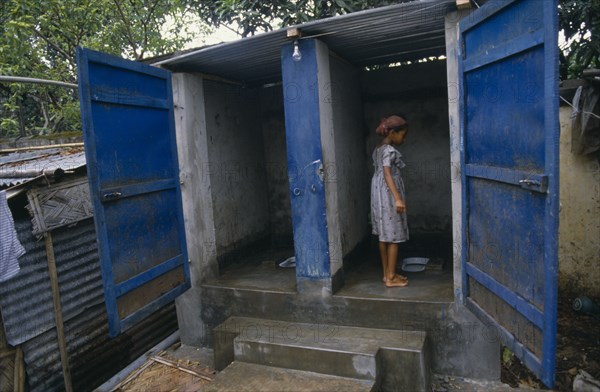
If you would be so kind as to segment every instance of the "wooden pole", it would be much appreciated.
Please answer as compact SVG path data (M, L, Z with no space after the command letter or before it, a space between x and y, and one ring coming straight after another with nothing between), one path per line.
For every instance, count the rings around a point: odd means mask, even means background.
M16 392L25 392L25 375L23 359L23 352L21 346L18 346L15 351L14 369L13 390Z
M45 239L45 244L48 262L48 266L54 305L54 312L56 324L56 329L63 373L65 388L66 392L71 392L73 391L69 366L67 348L64 331L64 325L63 321L57 271L51 232L47 231L44 235Z
M456 0L456 5L458 10L468 9L472 8L470 1L471 0Z
M73 142L75 143L53 144L38 146L23 147L15 148L9 148L0 150L0 153L10 153L26 151L30 151L43 150L57 148L66 148L83 147L85 143L81 142Z
M14 350L9 350L1 352L0 353L0 359L4 359L3 358L15 355L16 351Z

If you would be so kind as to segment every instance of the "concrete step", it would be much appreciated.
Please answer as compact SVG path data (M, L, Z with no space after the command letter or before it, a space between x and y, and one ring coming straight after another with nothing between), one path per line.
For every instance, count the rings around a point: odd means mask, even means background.
M429 376L429 363L426 333L421 331L406 331L278 321L243 317L231 317L213 331L215 359L215 368L220 371L233 361L253 363L373 381L383 390L428 390L430 385Z
M256 391L275 392L318 391L329 392L334 391L357 392L366 392L375 391L375 381L348 378L298 370L281 368L235 361L219 373L212 382L202 387L201 391L205 392Z

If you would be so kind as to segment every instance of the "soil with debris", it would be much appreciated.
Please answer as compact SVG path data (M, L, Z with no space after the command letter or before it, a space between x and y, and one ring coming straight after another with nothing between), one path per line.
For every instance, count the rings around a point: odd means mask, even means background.
M558 304L557 348L556 367L556 381L554 390L561 391L571 391L574 379L580 370L587 372L596 380L600 380L600 319L589 315L576 313L572 308L573 300L578 296L560 293ZM547 389L522 363L511 354L507 355L504 349L503 362L501 377L501 381L513 387L525 387ZM590 297L596 304L600 304L600 297Z
M190 392L197 391L212 380L217 372L206 364L205 355L198 349L177 344L152 356L140 367L133 372L114 389L115 392L144 392L148 391L167 392Z

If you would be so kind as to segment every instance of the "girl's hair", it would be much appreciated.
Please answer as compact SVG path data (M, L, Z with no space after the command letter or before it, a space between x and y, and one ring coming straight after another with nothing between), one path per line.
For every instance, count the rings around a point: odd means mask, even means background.
M381 136L387 136L391 130L392 131L397 132L408 128L408 122L403 117L394 115L381 119L380 123L376 129L376 133Z

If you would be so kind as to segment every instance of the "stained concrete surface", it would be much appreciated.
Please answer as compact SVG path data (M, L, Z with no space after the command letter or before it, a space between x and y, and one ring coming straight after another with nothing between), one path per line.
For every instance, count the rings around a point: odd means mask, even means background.
M397 270L409 278L409 286L401 288L386 288L382 281L382 269L377 248L373 246L366 246L351 256L345 268L345 284L335 295L339 297L373 299L407 300L421 302L454 302L450 239L444 234L429 234L427 235L414 235L414 239L402 245ZM205 286L212 287L273 291L287 293L296 293L295 268L278 268L278 263L294 254L294 250L290 248L275 249L271 248L248 255L239 255L243 262L235 263L222 269L219 277L206 283ZM430 268L421 272L408 273L400 270L401 257L424 256L430 258Z
M428 390L429 380L429 363L427 337L424 331L390 330L375 328L361 328L335 325L288 322L241 317L232 317L215 329L215 361L219 370L233 360L321 373L353 378L377 380L382 390L400 390L423 391Z
M374 254L359 266L346 273L345 278L345 284L335 295L341 297L420 301L427 302L446 302L454 300L453 287L453 276L451 271L435 270L427 270L420 272L405 272L398 269L398 272L406 276L409 281L409 286L389 288L382 283L382 269L378 254Z
M269 249L258 252L252 255L239 255L243 262L235 263L226 267L221 269L220 275L218 279L207 282L204 286L211 287L223 287L253 290L271 291L292 293L296 293L296 277L294 268L282 268L278 266L279 262L284 260L288 257L293 256L294 252L292 248L284 248L282 249Z
M340 297L400 300L408 300L418 302L454 302L452 262L452 241L450 233L412 233L410 240L399 245L399 258L397 268L398 273L407 276L409 280L409 285L401 288L387 288L382 281L383 273L377 244L374 238L369 244L365 244L357 251L347 258L345 270L345 285L335 294ZM426 271L416 272L405 272L401 270L401 260L407 257L426 257L430 259Z
M376 243L365 246L366 252L355 252L345 263L345 285L335 294L308 296L296 290L295 269L282 269L276 266L277 261L293 254L292 248L278 251L272 249L244 257L242 262L230 265L222 270L219 278L210 281L200 287L197 295L200 301L196 310L201 315L203 336L199 344L213 346L212 329L231 316L256 317L274 320L342 325L359 327L414 330L426 331L431 338L432 356L432 370L438 373L477 378L500 379L500 361L499 344L492 330L478 321L471 313L454 301L452 278L452 243L450 234L435 234L419 235L411 232L411 240L402 246L401 257L421 256L429 258L443 267L441 271L429 271L409 275L410 285L405 288L385 288L381 279L381 269Z

